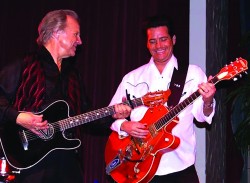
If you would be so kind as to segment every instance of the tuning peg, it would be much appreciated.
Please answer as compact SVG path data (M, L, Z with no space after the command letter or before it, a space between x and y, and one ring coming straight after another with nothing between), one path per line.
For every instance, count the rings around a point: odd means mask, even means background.
M237 81L238 79L237 78L233 78L233 81Z

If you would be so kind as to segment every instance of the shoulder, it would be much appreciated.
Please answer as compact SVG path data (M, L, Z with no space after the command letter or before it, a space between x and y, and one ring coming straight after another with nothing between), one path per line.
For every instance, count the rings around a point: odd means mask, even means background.
M190 64L188 68L187 79L188 80L193 80L197 82L198 83L203 82L207 80L207 77L205 73L202 69L202 68L197 65L191 64Z
M188 72L191 72L193 74L205 74L205 73L200 66L192 64L190 64L188 68Z

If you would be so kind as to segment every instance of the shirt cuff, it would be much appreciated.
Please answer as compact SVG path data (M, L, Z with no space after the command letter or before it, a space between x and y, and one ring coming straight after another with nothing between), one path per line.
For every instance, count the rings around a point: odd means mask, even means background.
M128 120L124 119L119 119L115 121L114 121L111 126L111 128L112 130L117 132L119 136L128 136L128 134L124 131L121 130L121 124L126 121Z
M212 123L212 119L215 113L215 109L216 103L215 99L213 99L213 107L212 105L213 109L212 113L208 116L206 116L203 114L204 115L204 119L207 123L211 124ZM203 103L204 105L204 102Z

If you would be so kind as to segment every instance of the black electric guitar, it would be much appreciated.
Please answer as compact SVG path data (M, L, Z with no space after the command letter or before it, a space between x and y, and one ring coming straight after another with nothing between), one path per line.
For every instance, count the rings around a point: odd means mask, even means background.
M115 114L114 106L110 106L99 109L72 117L69 116L69 106L66 101L60 100L54 102L47 107L42 111L35 114L43 114L43 118L49 122L49 128L45 130L40 130L41 135L37 135L29 130L22 128L18 125L13 122L6 123L3 129L1 134L0 141L2 149L7 161L12 167L20 170L29 168L35 165L45 158L51 152L55 150L69 150L77 148L81 145L81 141L78 139L70 139L65 136L65 130L99 119ZM169 89L166 91L157 91L159 92L148 93L142 97L131 100L128 100L123 103L133 107L144 105L150 107L162 104L166 102L170 93Z

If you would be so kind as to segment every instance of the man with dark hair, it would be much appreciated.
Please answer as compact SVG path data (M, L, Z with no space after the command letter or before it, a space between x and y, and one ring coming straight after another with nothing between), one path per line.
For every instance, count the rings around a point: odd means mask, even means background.
M145 93L154 91L171 89L171 94L167 102L164 106L169 107L174 106L186 99L197 90L201 97L192 102L178 114L179 121L172 130L172 134L180 139L180 145L173 149L163 149L158 155L163 153L161 158L159 164L152 164L152 166L157 166L154 178L150 181L153 183L198 183L199 181L195 168L196 138L194 128L194 118L199 122L204 122L211 123L215 110L215 102L214 97L216 90L214 84L207 82L207 77L200 67L193 65L189 65L181 61L177 60L173 53L177 38L171 23L163 16L156 16L148 19L145 30L147 37L147 47L152 57L148 63L130 72L124 76L110 104L113 105L122 99L126 94L126 90L131 96L138 97L143 96ZM149 130L148 125L142 123L138 123L144 116L148 108L145 106L141 106L134 109L131 113L130 120L124 119L118 119L112 124L111 129L119 133L119 137L130 135L137 138L146 138L148 134L154 134L154 129ZM129 160L129 156L127 162L134 162ZM137 169L135 165L135 175ZM180 93L179 96L174 93ZM136 158L135 162L139 161ZM155 113L157 116L157 109Z

